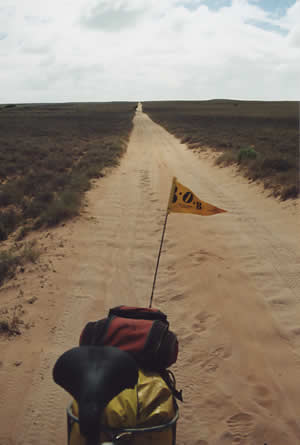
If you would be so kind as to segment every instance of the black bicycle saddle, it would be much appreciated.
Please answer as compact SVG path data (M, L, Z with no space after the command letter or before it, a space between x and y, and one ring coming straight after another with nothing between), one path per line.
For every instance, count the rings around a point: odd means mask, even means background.
M100 435L100 423L101 415L106 406L114 397L127 388L134 388L138 380L138 366L134 359L126 352L114 347L86 346L82 346L73 348L67 351L58 358L53 369L53 375L54 381L68 392L77 401L79 410L79 422L81 434L86 437L89 443L97 443Z

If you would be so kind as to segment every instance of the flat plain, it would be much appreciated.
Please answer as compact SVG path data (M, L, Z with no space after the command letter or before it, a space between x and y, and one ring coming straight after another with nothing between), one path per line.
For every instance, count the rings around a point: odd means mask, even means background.
M33 262L18 266L15 277L5 280L0 288L1 318L7 320L17 331L3 330L0 336L0 445L33 445L66 443L65 407L71 398L54 384L51 373L56 359L66 350L78 344L80 332L87 321L103 318L111 307L123 304L148 307L154 273L173 175L201 199L228 211L211 217L175 214L169 215L152 306L167 313L171 328L179 338L179 355L177 363L171 368L176 375L178 388L183 390L184 403L180 405L177 445L251 445L255 444L294 445L300 442L299 420L300 416L300 312L299 301L300 279L299 218L298 199L280 200L268 195L269 190L241 175L235 167L219 168L206 152L195 152L149 118L140 105L135 115L127 147L118 163L101 177L92 179L90 187L84 195L78 215L55 226L45 225L29 232L22 241L14 240L18 230L9 234L3 245L33 241L40 254ZM82 142L88 145L88 132ZM78 145L75 136L72 145Z

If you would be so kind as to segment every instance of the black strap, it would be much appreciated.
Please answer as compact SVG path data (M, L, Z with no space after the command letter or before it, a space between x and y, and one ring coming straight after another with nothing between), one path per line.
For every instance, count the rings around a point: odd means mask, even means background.
M164 380L172 392L172 393L175 398L176 399L182 402L183 402L182 390L177 390L176 385L176 380L174 375L172 371L166 369L166 370L161 371L160 375Z

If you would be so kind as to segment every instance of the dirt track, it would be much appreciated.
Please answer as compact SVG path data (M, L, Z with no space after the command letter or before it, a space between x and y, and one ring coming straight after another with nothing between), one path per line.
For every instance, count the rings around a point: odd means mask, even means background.
M95 185L88 195L88 205L81 217L67 225L41 236L40 244L46 251L38 267L27 271L0 291L1 304L14 298L24 302L28 297L37 296L38 300L31 306L26 306L25 319L35 325L13 340L0 339L0 445L66 444L65 405L70 398L52 383L51 369L59 354L76 344L82 327L88 321L103 317L109 308L119 304L148 306L155 265L172 177L176 176L201 199L228 210L228 213L205 218L193 215L170 214L153 305L168 313L172 328L177 332L180 343L179 361L174 368L179 388L183 389L185 402L181 407L181 416L178 427L178 445L295 445L300 443L300 275L299 216L295 203L279 203L263 194L259 187L236 175L234 170L215 168L210 159L197 157L138 109L128 150L119 167Z

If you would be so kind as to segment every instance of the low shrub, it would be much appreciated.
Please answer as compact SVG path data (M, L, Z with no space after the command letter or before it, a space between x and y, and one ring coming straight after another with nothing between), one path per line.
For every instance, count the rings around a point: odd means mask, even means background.
M22 265L28 262L36 262L40 254L39 250L36 246L35 242L29 242L31 243L26 243L16 248L12 248L8 250L0 252L0 287L5 280L13 277L15 273L17 266Z
M13 277L14 274L17 266L18 266L19 262L19 258L14 252L10 250L11 251L6 251L0 252L0 286L2 285L5 279Z
M238 162L238 163L242 163L244 161L252 160L257 158L257 152L252 148L254 147L244 147L239 150L237 158Z
M189 143L193 142L193 140L192 136L187 135L182 138L181 139L181 143L185 144L189 144Z
M24 323L21 317L22 316L24 312L21 304L16 304L13 309L13 313L10 315L7 314L5 318L2 314L0 321L0 334L5 334L8 336L20 335L21 333L20 326L24 324Z
M5 233L6 233L6 239L9 234L14 231L18 224L20 219L19 215L14 209L10 208L9 210L3 211L0 212L0 232Z
M48 203L52 201L54 197L54 196L53 192L45 190L46 191L41 191L38 195L37 193L36 200L39 202L43 202Z
M290 199L294 199L299 197L299 186L295 185L293 185L284 188L281 194L281 199L284 200Z
M20 185L17 181L9 183L0 186L0 207L5 207L18 202L22 199L23 191Z
M0 241L5 241L8 237L8 232L6 227L4 227L4 226L0 221Z
M75 191L70 190L66 190L55 198L49 205L45 212L43 212L39 219L37 223L41 225L52 226L56 225L62 221L77 215L79 212L81 200L80 195Z
M18 232L16 237L16 241L20 241L24 239L30 231L30 228L28 226L24 226L20 228Z
M277 158L279 159L264 159L262 163L262 169L267 170L274 170L278 172L283 172L288 170L292 167L291 162L285 159L281 159Z
M58 190L64 188L68 183L68 175L65 173L61 173L52 178L52 185L54 190Z
M77 170L73 172L70 176L69 182L69 186L72 190L76 190L78 192L84 192L88 190L89 188L89 178L86 172Z
M93 166L91 166L86 170L86 174L89 179L100 177L102 176L101 174L101 170L102 168L97 167L97 165Z
M45 208L47 204L46 202L41 201L37 199L32 199L28 204L24 210L23 209L23 214L25 218L34 219L40 215L41 213Z
M35 263L39 257L40 255L40 251L37 247L35 242L33 241L30 242L25 244L21 253L20 257L20 261L23 265L24 264L28 262Z

